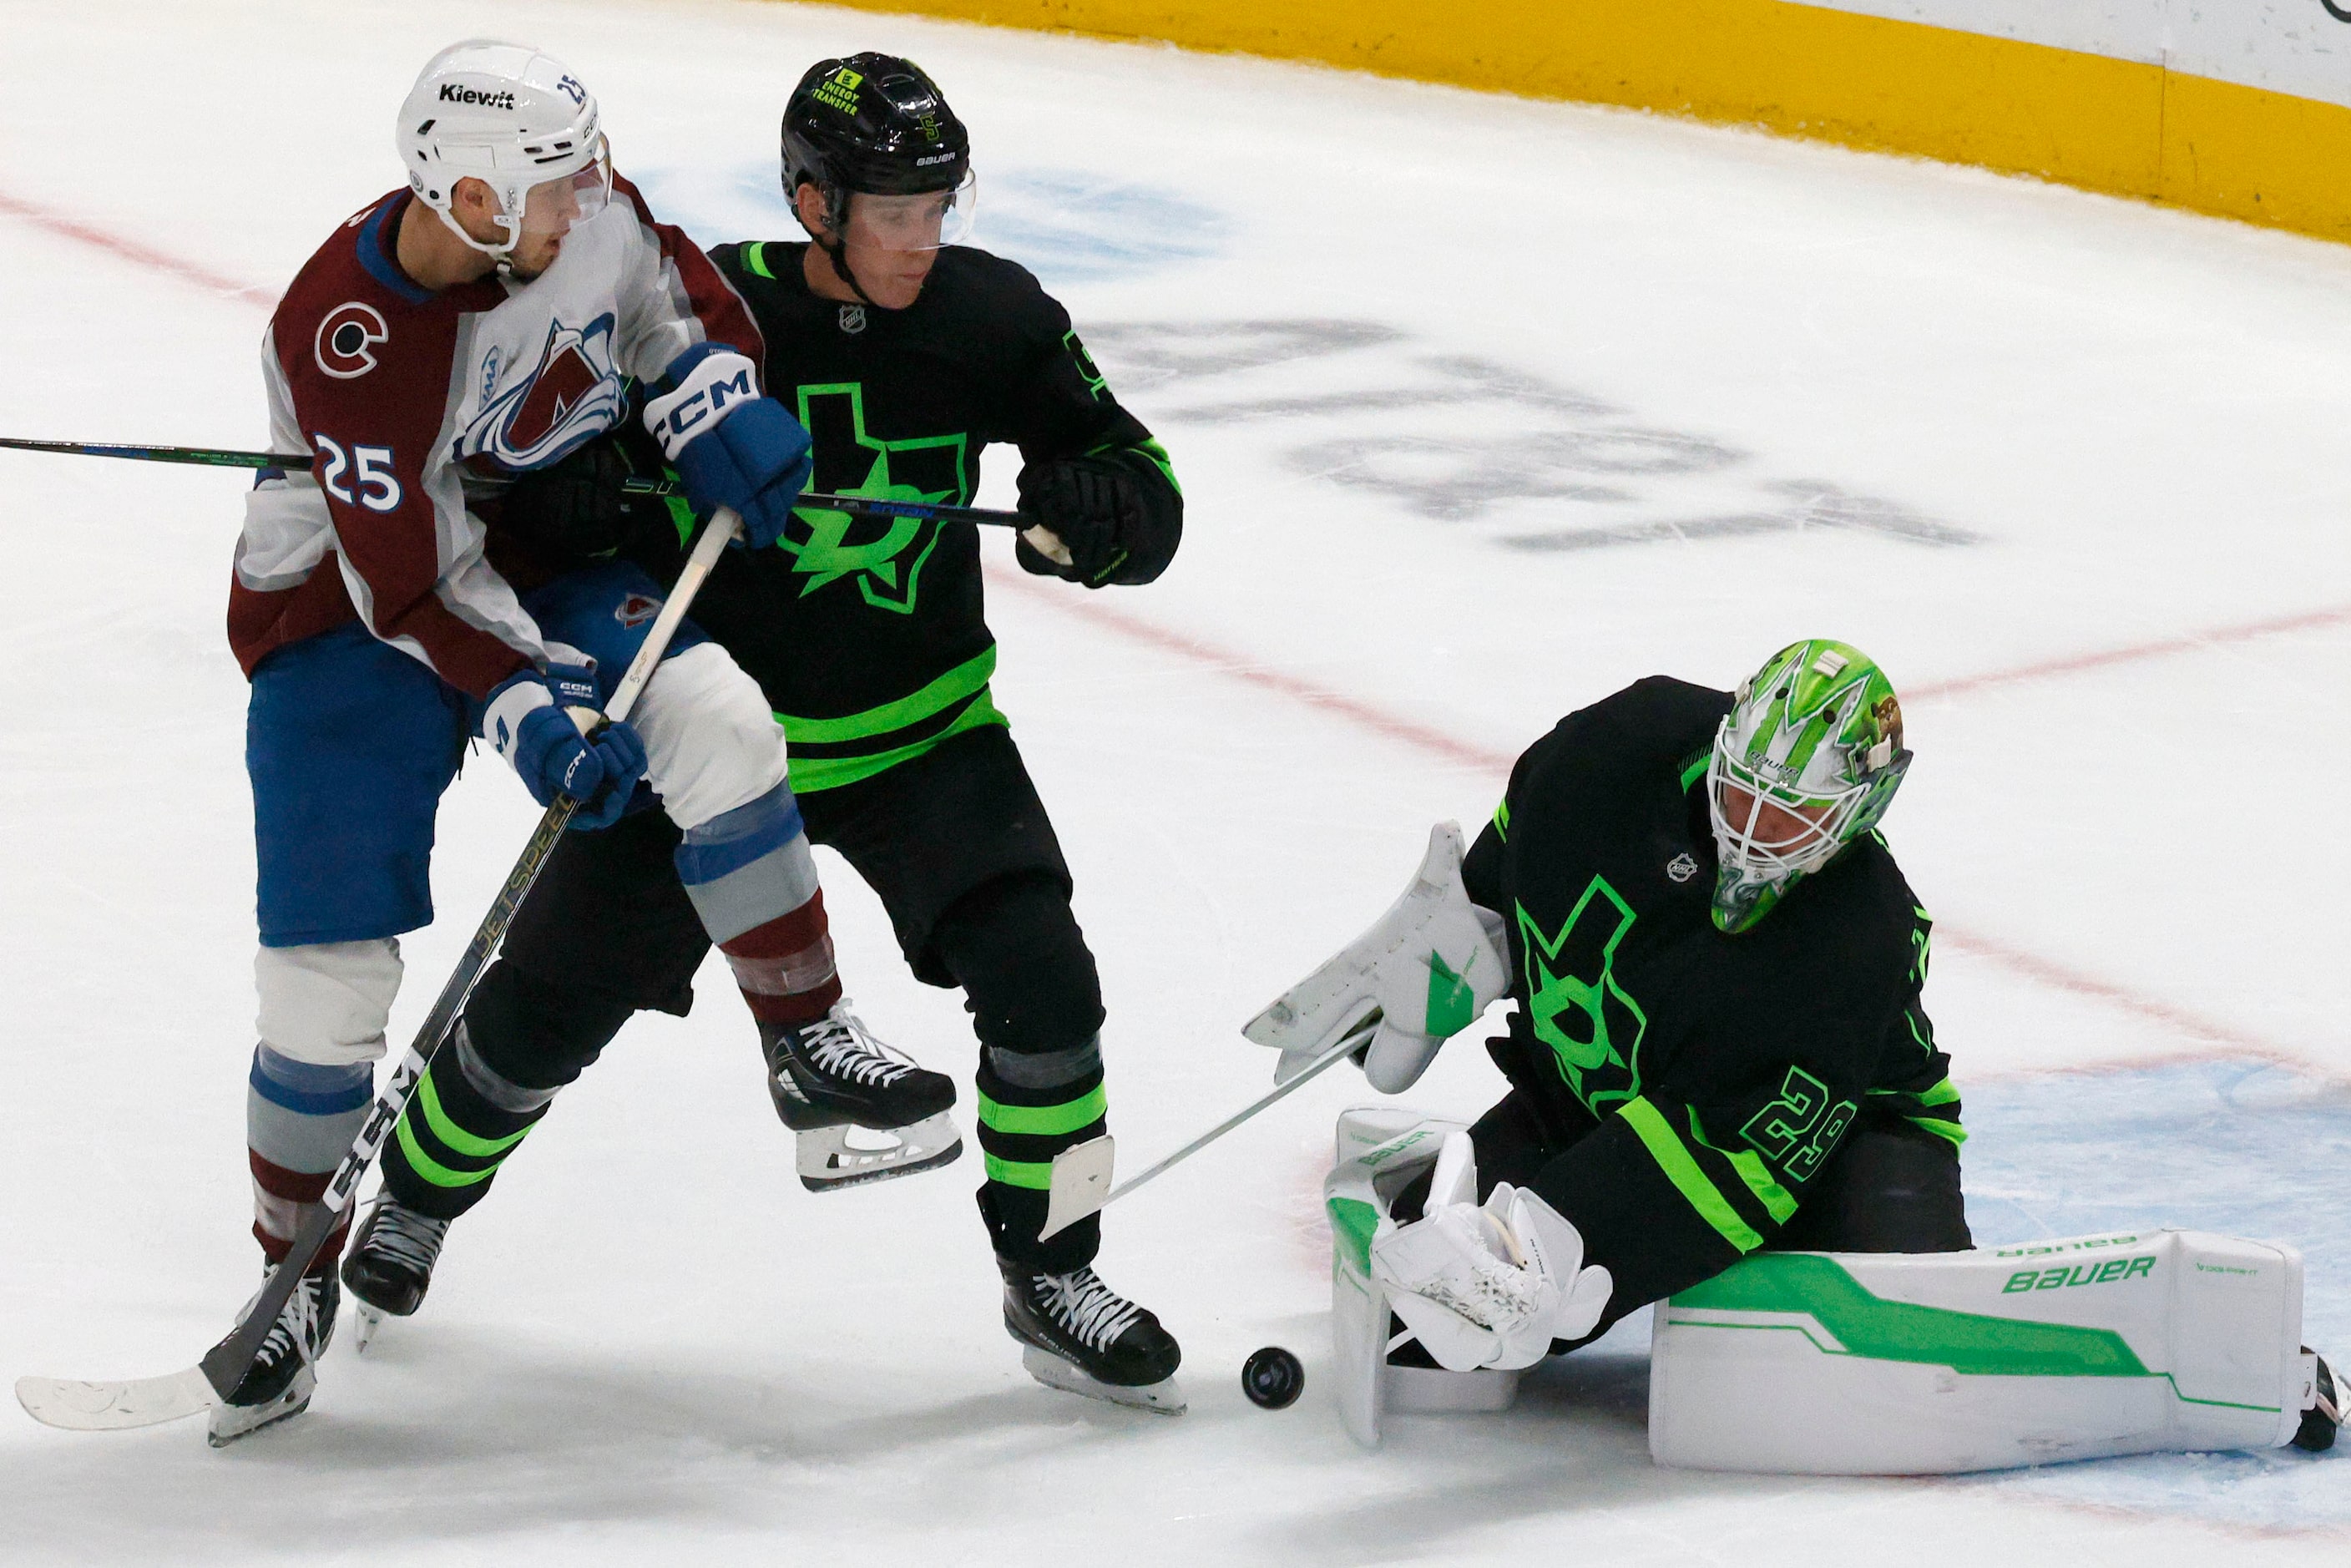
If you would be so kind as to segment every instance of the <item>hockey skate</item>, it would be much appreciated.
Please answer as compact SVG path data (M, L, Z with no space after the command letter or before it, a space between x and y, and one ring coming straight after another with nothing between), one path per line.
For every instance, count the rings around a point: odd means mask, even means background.
M820 1193L924 1171L949 1164L959 1156L963 1146L948 1112L955 1100L955 1083L946 1075L925 1070L871 1036L842 999L821 1019L798 1028L768 1022L759 1028L771 1098L781 1120L795 1133L797 1171L805 1188Z
M210 1408L207 1440L219 1448L264 1427L299 1414L307 1407L316 1386L315 1364L331 1342L341 1293L336 1277L331 1271L304 1276L265 1339L249 1371L225 1401Z
M1113 1292L1088 1266L1066 1274L1047 1275L999 1257L1005 1285L1004 1311L1007 1332L1023 1345L1023 1365L1039 1382L1051 1387L1160 1414L1181 1415L1187 1406L1173 1375L1180 1363L1180 1348L1150 1312Z
M356 1233L353 1248L342 1266L341 1280L353 1297L356 1314L354 1349L363 1354L387 1314L403 1317L414 1314L429 1288L433 1270L451 1222L428 1217L380 1192Z
M2294 1447L2313 1453L2330 1450L2351 1406L2346 1405L2345 1385L2325 1357L2304 1348L2303 1353L2311 1358L2313 1375L2310 1404L2304 1406L2298 1430L2291 1440Z

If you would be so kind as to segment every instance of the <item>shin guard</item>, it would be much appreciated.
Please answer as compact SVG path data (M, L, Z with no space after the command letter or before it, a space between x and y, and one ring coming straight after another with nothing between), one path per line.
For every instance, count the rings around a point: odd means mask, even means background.
M707 933L726 956L753 1016L763 1022L798 1025L821 1019L842 995L818 879L796 800L787 785L778 784L765 795L685 831L674 859L681 880Z

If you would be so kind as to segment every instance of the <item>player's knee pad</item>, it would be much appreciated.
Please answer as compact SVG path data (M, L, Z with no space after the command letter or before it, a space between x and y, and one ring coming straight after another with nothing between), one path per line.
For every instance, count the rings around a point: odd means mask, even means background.
M1395 1204L1408 1188L1424 1188L1450 1140L1458 1161L1468 1153L1467 1124L1397 1106L1356 1107L1343 1113L1337 1124L1334 1165L1324 1183L1325 1209L1333 1235L1332 1327L1342 1424L1364 1447L1377 1447L1384 1415L1390 1412L1464 1412L1505 1410L1514 1399L1519 1374L1514 1371L1447 1372L1437 1366L1391 1365L1395 1321L1385 1290L1374 1277L1370 1255L1374 1242L1398 1229ZM1467 1177L1474 1190L1474 1169Z
M993 881L959 899L935 926L931 943L952 978L964 989L978 1039L992 1051L1050 1053L1079 1046L1097 1036L1104 1021L1098 971L1059 882L1042 873L1023 873Z
M2156 1230L1930 1255L1758 1253L1656 1308L1648 1436L1657 1463L1699 1469L1804 1474L1918 1474L1997 1469L2142 1452L2274 1448L2295 1437L2312 1367L2301 1343L2303 1260L2292 1248L2190 1231Z
M385 1053L385 1030L403 971L396 938L379 939L257 949L255 965L258 1008L256 1026L261 1043L280 1057L316 1066L339 1067L375 1061Z
M717 644L705 642L662 662L629 718L646 746L648 779L673 821L689 830L771 791L787 779L784 736L759 685Z

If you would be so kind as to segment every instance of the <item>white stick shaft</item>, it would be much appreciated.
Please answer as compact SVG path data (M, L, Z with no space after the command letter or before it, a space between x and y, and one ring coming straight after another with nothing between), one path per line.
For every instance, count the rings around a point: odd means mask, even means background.
M1341 1060L1367 1044L1378 1026L1376 1018L1349 1032L1298 1073L1221 1123L1128 1180L1115 1186L1102 1200L1103 1207L1142 1186L1280 1101Z
M662 659L675 631L703 583L729 543L737 537L741 518L732 508L720 507L699 538L638 652L623 675L604 712L607 718L616 723L625 719Z

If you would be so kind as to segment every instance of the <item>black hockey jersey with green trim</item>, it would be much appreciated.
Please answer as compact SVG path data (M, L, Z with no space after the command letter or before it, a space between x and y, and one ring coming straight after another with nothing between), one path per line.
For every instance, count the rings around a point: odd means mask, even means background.
M1610 1268L1620 1302L1650 1301L1710 1277L1777 1235L1847 1133L1865 1118L1961 1142L1958 1095L1920 1002L1930 925L1880 836L1864 838L1792 889L1756 927L1728 936L1709 918L1717 862L1705 797L1706 756L1731 695L1654 676L1568 716L1517 760L1504 800L1464 863L1469 896L1505 916L1514 972L1509 1036L1493 1052L1562 1153L1543 1167L1532 1186L1584 1235L1588 1261Z
M1016 444L1025 462L1118 453L1148 481L1176 490L1164 451L1112 394L1061 308L1019 264L966 246L943 249L916 302L901 311L833 302L809 290L801 266L806 243L761 242L718 246L711 257L747 303L765 340L764 385L813 435L813 491L965 505L978 486L982 449L992 442ZM1005 720L989 696L996 643L985 622L978 530L959 523L864 520L804 507L774 549L729 552L698 595L692 614L761 684L789 737L792 788L803 794L853 782L917 756L956 732ZM666 582L679 563L664 540L645 564Z

